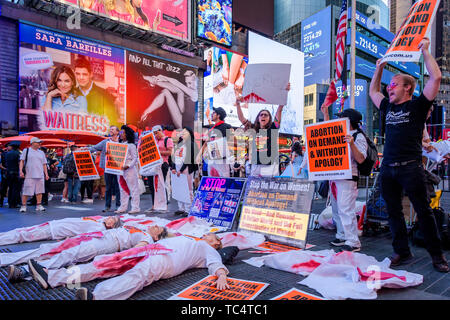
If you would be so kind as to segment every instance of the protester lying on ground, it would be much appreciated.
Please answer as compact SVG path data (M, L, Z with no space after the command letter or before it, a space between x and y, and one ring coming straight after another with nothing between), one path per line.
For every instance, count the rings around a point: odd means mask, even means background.
M31 259L38 260L41 265L48 269L57 269L79 263L85 263L100 255L110 254L130 249L131 248L144 246L153 243L166 237L168 233L166 228L156 225L147 228L147 233L136 228L128 226L122 227L101 232L90 233L67 239L61 242L49 244L43 244L39 248L30 250L10 253L0 253L0 265L9 264L8 271L8 281L15 282L22 280L29 275L26 267L21 267L15 266L21 263L25 263Z
M91 217L73 218L68 218L57 220L53 220L42 224L24 228L19 228L1 233L0 234L0 245L4 245L45 240L58 240L79 235L84 233L99 232L118 227L122 224L120 218L116 216L107 217L99 216L89 216Z
M227 281L228 269L223 265L221 256L217 250L222 248L221 242L216 235L211 233L205 235L199 240L183 236L167 238L143 247L131 249L111 255L97 256L92 263L78 265L79 277L78 282L85 282L100 278L114 277L98 284L92 293L85 288L78 289L76 295L77 299L84 300L90 299L103 300L110 299L119 300L128 298L141 289L160 279L165 279L173 277L191 268L208 268L209 273L218 277L216 285L220 291L229 288ZM29 266L33 277L44 289L69 283L71 272L64 268L55 270L44 268L35 261L30 259Z

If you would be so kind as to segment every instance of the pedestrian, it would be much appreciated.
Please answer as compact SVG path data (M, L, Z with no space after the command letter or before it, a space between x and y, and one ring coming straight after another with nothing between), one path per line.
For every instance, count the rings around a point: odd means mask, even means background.
M278 108L274 120L269 110L265 109L261 110L257 115L253 124L244 116L241 105L242 101L242 96L236 96L236 102L238 118L244 126L246 132L251 134L252 138L251 155L252 162L251 169L251 176L260 176L271 177L278 176L279 170L278 139L282 113L284 106L280 105ZM290 84L287 85L286 90L290 91Z
M19 212L26 212L27 208L27 200L29 196L36 195L36 211L45 211L45 208L41 205L42 195L45 191L45 180L49 179L47 168L47 161L44 153L39 149L42 141L38 138L34 137L30 141L31 147L25 149L21 156L20 161L19 170L20 178L24 178L24 182L22 192L22 205Z
M123 125L120 132L120 140L128 146L127 153L123 168L123 175L118 176L119 182L121 204L115 213L123 213L127 211L130 197L131 197L131 209L128 213L132 214L140 212L140 199L138 165L138 159L137 150L135 142L135 132L130 127Z
M346 109L337 116L341 118L349 118L350 126L350 130L344 138L345 142L349 143L349 150L351 159L352 179L331 180L329 181L331 193L332 216L336 227L336 239L330 242L331 245L341 248L341 251L349 251L356 252L361 250L361 243L358 236L358 224L356 216L356 201L358 194L357 184L359 179L358 164L362 164L367 156L368 145L366 139L359 126L362 119L361 113L354 109ZM325 122L329 120L328 106L323 104L321 108ZM356 138L352 137L357 132Z
M19 172L20 154L19 150L20 142L14 141L9 143L11 150L6 153L5 157L6 181L8 189L8 202L9 208L16 208L20 203L20 193L21 185Z
M230 125L224 122L227 115L225 110L221 107L216 107L218 108L213 108L213 112L211 116L211 119L214 123L208 131L207 138L200 151L199 158L200 158L208 147L208 144L214 141L219 139L224 138L223 143L221 147L221 151L225 151L227 148L227 130L232 128ZM219 177L230 177L230 165L227 161L227 155L224 153L220 159L214 158L215 159L208 158L208 176ZM200 159L197 159L197 162L200 162Z
M178 201L178 210L174 214L179 215L187 216L191 206L193 198L193 180L194 172L198 170L198 164L194 163L197 156L197 151L198 149L194 139L194 134L191 128L187 127L184 127L180 135L180 137L174 151L174 162L172 165L172 173L178 176L182 174L186 175L187 179L190 201L189 203L180 201Z
M78 146L73 144L70 148L71 152L65 157L63 165L63 172L67 175L68 185L68 199L71 204L77 203L78 198L78 194L80 190L81 184L76 167L75 161L73 153L78 150Z
M106 189L105 198L105 206L102 212L107 212L111 211L112 196L115 195L116 208L119 208L121 203L120 190L118 184L118 175L110 174L105 172L104 177ZM99 166L103 169L105 169L106 157L106 146L107 142L119 142L119 130L117 126L110 126L110 135L109 139L105 139L96 145L88 148L92 153L99 151L101 151L100 162Z
M388 99L381 93L381 81L382 73L386 63L378 60L375 72L371 82L369 94L374 105L385 114L386 134L382 163L380 172L381 194L386 203L390 228L392 233L394 254L390 258L392 267L411 262L413 258L408 242L408 235L402 207L402 191L404 191L410 200L417 214L419 227L424 237L426 248L431 257L434 268L441 272L449 272L449 266L443 254L438 229L434 215L427 198L424 167L421 165L423 132L427 114L433 103L439 91L442 74L436 61L429 52L430 41L425 36L419 45L429 77L423 91L417 99L411 99L417 84L413 77L401 73L393 76L387 89Z
M86 181L81 181L80 193L81 197L81 202L87 204L93 204L93 190L94 180L84 180ZM86 194L86 199L85 197Z

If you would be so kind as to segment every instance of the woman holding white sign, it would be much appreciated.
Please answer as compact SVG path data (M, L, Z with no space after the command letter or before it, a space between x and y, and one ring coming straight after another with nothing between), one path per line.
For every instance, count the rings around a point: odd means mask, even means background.
M138 157L135 142L135 134L133 130L127 126L123 124L119 136L122 142L128 145L127 153L123 169L124 172L122 176L119 176L119 182L121 205L114 213L123 213L127 211L130 195L131 197L131 209L128 213L132 214L140 212L140 194L138 180L139 180L137 164Z

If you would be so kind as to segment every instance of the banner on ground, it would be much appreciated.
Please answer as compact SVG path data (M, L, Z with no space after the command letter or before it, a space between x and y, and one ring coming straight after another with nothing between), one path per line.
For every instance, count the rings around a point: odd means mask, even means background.
M168 299L171 300L254 300L269 284L267 283L243 280L234 278L227 278L227 283L230 287L230 289L222 290L218 290L215 285L217 277L213 275L210 275L195 283L186 289Z
M302 291L294 288L293 288L282 294L271 299L272 300L298 300L296 301L305 300L325 300L325 299Z
M141 137L138 147L138 155L140 167L140 174L145 176L147 171L153 168L162 164L163 160L162 160L156 140L152 132L149 132Z
M285 252L293 250L300 250L299 248L285 245L268 241L266 241L254 248L256 248L261 249L268 252L274 253ZM305 248L305 249L309 249L315 246L316 245L307 244Z
M270 178L248 177L245 191L245 195L239 222L239 229L260 233L264 234L268 240L304 249L306 245L309 218L314 190L314 184L305 180L289 178Z
M128 149L128 145L126 144L119 143L107 142L106 147L106 156L105 173L119 175L123 175L123 166L124 166Z
M216 226L222 226L231 229L239 206L246 179L234 178L202 177L200 184L196 192L189 215L204 219L212 223Z
M308 164L309 180L313 181L324 180L329 180L352 179L352 174L351 161L348 144L344 139L350 130L348 117L343 119L332 120L306 126L305 128L306 134L306 151L308 158Z
M416 62L420 61L421 51L418 46L422 39L429 34L438 8L440 0L422 0L414 3L409 12L405 20L400 28L382 60L383 62L388 61L395 61Z
M99 176L90 152L88 151L75 151L73 153L77 171L80 181L93 180L99 179Z

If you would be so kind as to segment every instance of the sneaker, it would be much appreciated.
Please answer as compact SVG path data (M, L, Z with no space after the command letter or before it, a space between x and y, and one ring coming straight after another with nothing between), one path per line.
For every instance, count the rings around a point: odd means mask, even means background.
M140 209L135 209L137 210L132 210L128 211L128 214L133 214L140 213Z
M150 209L145 210L145 213L151 213L155 211L153 208L148 208Z
M48 281L48 276L43 267L36 262L35 260L31 259L28 262L29 269L34 280L44 289L48 289L49 286Z
M41 205L37 205L36 207L36 211L46 211L46 209Z
M19 212L26 212L27 211L27 207L22 205L20 208Z
M70 201L68 199L64 198L62 198L61 201L63 203L67 203Z
M7 280L8 278L9 282L14 283L22 281L26 280L24 279L30 276L29 272L23 267L18 267L13 265L9 265L8 268L8 273Z
M339 247L340 246L346 245L345 244L345 240L337 239L337 238L329 243L331 244L331 245Z
M343 245L340 250L341 252L345 251L352 252L358 252L362 249L359 247L354 247L347 245Z
M53 196L50 192L48 196L48 201L51 201L53 198Z
M185 213L185 211L181 210L177 210L177 212L176 210L174 214L177 215L184 215Z
M87 204L93 204L94 203L93 199L85 199L81 201L82 203Z
M112 210L109 208L105 208L101 211L104 212L109 212Z
M89 291L90 290L84 287L82 287L76 290L75 296L76 300L94 300L93 294Z

